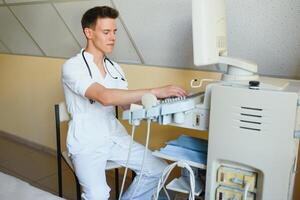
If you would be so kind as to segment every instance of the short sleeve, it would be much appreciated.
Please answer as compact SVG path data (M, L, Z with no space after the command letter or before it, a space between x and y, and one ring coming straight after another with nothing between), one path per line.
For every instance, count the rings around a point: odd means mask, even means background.
M67 61L66 62L62 68L62 82L75 93L85 97L85 93L89 86L96 82L96 81L91 78L89 74L88 69L82 64L71 59Z

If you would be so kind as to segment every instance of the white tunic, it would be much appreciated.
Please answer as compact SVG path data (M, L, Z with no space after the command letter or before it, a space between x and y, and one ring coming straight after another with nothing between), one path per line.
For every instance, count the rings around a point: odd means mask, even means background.
M92 74L92 79L90 75L87 67L82 56L82 49L80 53L66 61L62 69L62 79L66 102L68 111L71 115L71 119L69 125L67 140L67 146L69 153L74 155L76 154L89 152L101 149L106 144L113 142L118 144L126 148L129 146L130 139L125 128L122 125L115 116L115 106L104 106L98 102L91 103L85 96L85 92L90 85L97 82L107 88L127 89L128 82L120 79L125 77L124 73L121 68L117 63L113 62L113 66L108 60L104 63L107 69L105 78L102 76L97 66L93 61L93 55L86 52L84 54ZM112 78L114 77L119 77L116 79Z

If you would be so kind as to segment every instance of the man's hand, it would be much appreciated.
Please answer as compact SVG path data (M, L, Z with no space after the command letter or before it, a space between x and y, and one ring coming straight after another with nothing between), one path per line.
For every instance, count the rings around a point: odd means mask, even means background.
M151 92L158 98L165 98L173 96L177 96L178 97L183 96L187 96L187 92L181 88L177 86L171 85L166 86L157 88L155 88L151 89Z

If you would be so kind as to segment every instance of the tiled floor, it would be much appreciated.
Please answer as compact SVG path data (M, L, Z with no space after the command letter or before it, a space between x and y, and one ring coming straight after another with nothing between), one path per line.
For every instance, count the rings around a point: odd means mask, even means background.
M55 156L39 151L27 146L12 141L8 139L2 138L0 135L0 171L10 175L14 176L23 180L29 183L34 186L57 195L58 194L57 179L57 175L56 160ZM76 198L76 189L75 182L73 174L63 161L63 190L64 198L72 200ZM111 188L111 200L115 200L114 179L114 171L112 170L107 173L107 181ZM299 188L300 178L299 174L296 178L296 183L294 192L294 200L300 199L300 192L295 188ZM121 174L119 182L121 185L122 179ZM126 181L127 183L130 181Z
M56 157L48 154L44 152L39 151L25 145L17 143L5 138L0 137L0 171L10 175L14 176L23 180L29 183L34 186L57 195L58 193ZM76 199L76 187L74 177L72 172L63 161L63 190L64 198L72 200L72 199ZM107 173L107 179L110 186L112 190L111 193L111 199L115 199L114 182L114 170L112 170ZM120 175L120 180L122 177ZM118 182L121 183L121 180Z

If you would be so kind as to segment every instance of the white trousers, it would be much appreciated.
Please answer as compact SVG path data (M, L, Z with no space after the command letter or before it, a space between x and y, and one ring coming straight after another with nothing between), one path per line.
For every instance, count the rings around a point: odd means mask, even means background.
M80 154L76 154L71 156L77 177L82 188L82 199L87 200L108 200L110 189L106 181L105 171L106 161L111 160L125 167L129 148L120 147L117 143L112 142L104 147L96 151ZM134 200L150 200L157 187L158 181L164 169L167 165L165 162L153 156L149 150L148 151L143 170L143 175L137 190L132 198ZM137 186L137 182L140 175L142 160L145 148L143 145L133 142L131 150L131 154L128 166L131 170L134 170L137 175L125 194L122 196L122 200L129 200L133 194L134 191Z

